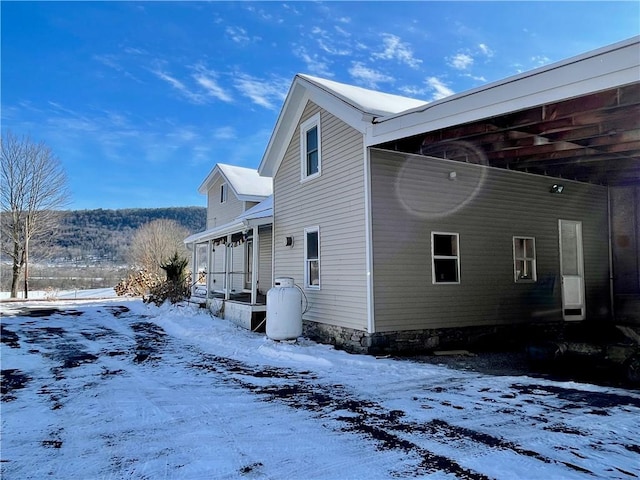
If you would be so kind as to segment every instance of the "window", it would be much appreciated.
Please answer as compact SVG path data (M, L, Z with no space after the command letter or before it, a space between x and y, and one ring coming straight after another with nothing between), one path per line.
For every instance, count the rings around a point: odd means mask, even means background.
M320 114L318 113L303 123L300 128L301 167L301 179L304 180L319 176L321 171L321 142L320 119Z
M305 228L305 243L304 247L305 253L305 287L311 289L320 289L320 252L319 227Z
M535 238L531 237L513 237L514 274L514 281L517 283L532 282L536 282L536 263L535 242Z
M440 233L432 232L432 283L460 283L459 243L459 237L457 233Z
M222 184L220 187L220 203L225 203L227 200L227 186L226 184Z

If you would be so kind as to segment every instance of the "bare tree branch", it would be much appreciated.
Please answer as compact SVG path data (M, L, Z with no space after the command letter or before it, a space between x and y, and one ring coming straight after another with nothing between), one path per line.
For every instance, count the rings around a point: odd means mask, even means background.
M1 163L0 207L2 214L0 223L2 252L10 257L13 263L11 297L16 298L18 279L24 267L25 271L25 298L28 294L28 261L30 244L49 234L57 224L63 208L68 204L69 194L66 175L59 160L44 142L34 143L28 136L18 137L7 131L0 139Z
M190 258L183 241L189 234L189 231L174 220L162 219L153 221L141 226L136 232L133 239L129 253L129 258L131 265L157 275L161 274L162 270L161 266L167 263L176 252L182 258Z

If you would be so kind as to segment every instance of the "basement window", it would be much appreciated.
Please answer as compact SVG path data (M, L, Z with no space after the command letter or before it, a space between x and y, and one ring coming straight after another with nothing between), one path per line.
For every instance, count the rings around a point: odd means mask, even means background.
M537 278L536 273L536 262L535 239L534 237L513 237L514 278L515 283L527 283L536 282Z
M459 238L458 233L432 232L431 238L432 250L432 283L437 284L456 284L460 283Z

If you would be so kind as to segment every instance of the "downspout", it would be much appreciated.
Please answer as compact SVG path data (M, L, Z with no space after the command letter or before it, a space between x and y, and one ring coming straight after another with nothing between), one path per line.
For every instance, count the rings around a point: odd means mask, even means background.
M611 195L610 188L611 187L607 186L607 193L608 237L609 282L610 309L612 322L615 322L615 305L614 284L613 265L612 242L612 225L611 216L612 212L611 207Z

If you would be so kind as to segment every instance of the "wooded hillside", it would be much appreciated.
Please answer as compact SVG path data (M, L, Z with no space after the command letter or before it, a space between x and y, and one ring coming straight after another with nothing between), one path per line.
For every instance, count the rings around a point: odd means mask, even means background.
M127 249L137 228L153 220L164 219L175 220L186 228L191 234L204 230L206 225L206 207L173 207L169 208L105 210L103 209L70 211L66 212L59 228L52 236L52 248L48 259L59 263L74 263L81 262L115 264L125 263Z

